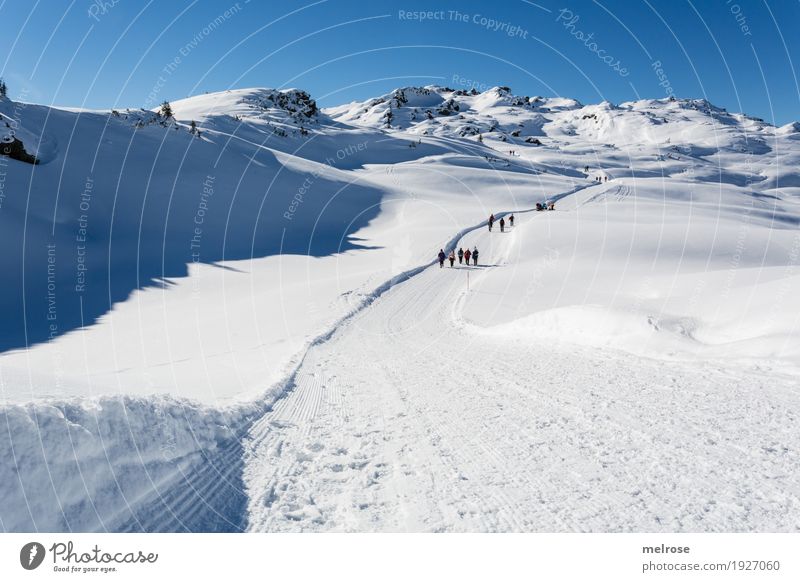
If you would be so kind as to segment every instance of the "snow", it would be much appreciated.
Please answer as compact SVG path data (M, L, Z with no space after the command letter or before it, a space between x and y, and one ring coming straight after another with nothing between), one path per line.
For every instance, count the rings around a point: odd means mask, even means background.
M730 114L703 100L652 100L584 105L568 98L518 96L503 86L481 93L431 86L402 88L378 98L320 111L302 89L240 89L173 101L173 120L145 110L86 111L0 101L0 112L40 165L1 158L0 228L5 246L3 273L25 287L7 286L0 296L4 319L0 365L0 528L9 531L797 531L796 489L799 339L800 255L797 124L777 128L742 114ZM480 247L480 266L439 269L434 262L439 248ZM514 212L515 227L488 233L484 219ZM556 202L555 212L531 210L545 200Z
M785 264L788 256L797 250L797 230L776 222L792 215L783 207L755 198L738 187L671 183L688 196L665 198L661 185L654 187L622 179L585 190L558 203L558 212L544 212L517 218L519 227L510 233L500 264L509 267L477 281L465 307L467 319L501 337L525 337L623 348L644 355L695 359L728 358L738 361L765 357L794 365L800 364L797 338L800 276Z
M796 515L792 467L798 461L791 424L796 415L796 383L790 379L728 369L638 358L623 353L474 333L461 319L468 270L477 281L500 269L492 264L475 268L430 268L388 293L307 354L291 392L251 428L245 443L244 483L247 493L250 531L795 531ZM466 238L485 252L495 246L484 233Z
M242 527L239 507L243 502L235 458L240 443L235 428L244 411L205 409L171 397L136 398L132 397L104 397L96 399L10 407L2 410L2 424L13 438L4 442L1 453L4 478L0 501L3 528L7 531L145 531L162 530L176 531ZM180 511L181 504L192 504L193 511ZM153 509L168 500L169 508Z

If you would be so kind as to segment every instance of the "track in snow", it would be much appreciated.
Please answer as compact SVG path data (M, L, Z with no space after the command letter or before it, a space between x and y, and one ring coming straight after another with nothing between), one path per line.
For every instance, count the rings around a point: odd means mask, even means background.
M293 389L252 427L244 444L243 480L246 491L248 528L257 531L701 531L797 530L799 490L792 474L798 454L776 446L792 424L792 386L743 373L730 374L714 367L655 361L598 349L519 345L475 334L459 322L459 303L465 289L465 269L431 266L384 291L369 307L352 315L322 341L311 347L296 373ZM484 248L513 237L483 232L468 234L466 243ZM505 268L502 260L494 265L469 269L473 277L491 276L492 269Z

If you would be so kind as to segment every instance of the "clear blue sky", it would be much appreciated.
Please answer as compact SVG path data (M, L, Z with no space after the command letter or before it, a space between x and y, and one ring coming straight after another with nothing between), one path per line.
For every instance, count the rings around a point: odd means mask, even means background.
M601 0L389 1L201 0L63 0L0 0L0 73L7 81L11 97L41 103L96 108L154 106L162 100L237 87L297 87L308 90L323 107L379 95L399 86L436 83L454 87L508 85L518 94L574 97L585 103L665 96L670 87L677 97L703 97L732 111L744 111L780 125L799 119L800 91L795 66L800 66L800 3L796 0ZM421 21L409 13L422 10L435 11L434 18Z

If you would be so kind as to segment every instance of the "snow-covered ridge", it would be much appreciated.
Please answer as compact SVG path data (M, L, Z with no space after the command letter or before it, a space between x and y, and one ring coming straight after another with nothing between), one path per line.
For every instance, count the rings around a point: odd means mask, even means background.
M319 120L319 111L316 103L307 92L297 89L289 89L279 90L262 88L241 89L205 94L175 101L171 103L176 118L183 121L205 119L210 117L223 115L232 116L240 120L268 120L298 124L309 124Z
M767 154L781 148L795 132L792 124L777 128L760 119L741 114L730 113L704 99L646 99L614 105L608 102L584 105L572 99L517 96L507 87L495 87L481 93L432 85L423 87L404 87L377 98L323 110L332 118L345 123L424 136L463 138L475 142L487 141L493 148L508 151L535 145L557 150L584 148L614 148L629 155L648 149L664 159L681 157L701 173L711 172L705 165L730 166L729 162L715 159L720 154L741 154L741 158L730 162L753 167L745 157L755 154ZM733 177L730 172L721 172L721 181L761 181L765 177L753 175Z
M502 119L497 119L495 114L507 114L520 116L516 129L525 128L526 123L534 127L541 124L541 113L566 110L581 106L577 101L557 98L550 99L513 95L509 87L496 87L481 93L473 89L469 91L432 85L423 87L408 87L400 88L378 98L327 109L326 113L340 121L390 129L401 129L424 135L448 135L463 137L500 130L504 133L522 132L502 127Z

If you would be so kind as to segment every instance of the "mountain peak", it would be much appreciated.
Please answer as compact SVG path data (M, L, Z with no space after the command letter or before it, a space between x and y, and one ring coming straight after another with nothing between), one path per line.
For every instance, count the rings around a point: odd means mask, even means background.
M260 88L248 88L222 91L195 96L173 102L172 107L175 117L179 119L201 119L215 116L226 115L237 117L276 118L302 123L315 122L320 112L316 103L306 91L294 88L282 89Z

